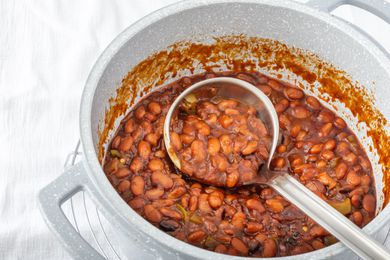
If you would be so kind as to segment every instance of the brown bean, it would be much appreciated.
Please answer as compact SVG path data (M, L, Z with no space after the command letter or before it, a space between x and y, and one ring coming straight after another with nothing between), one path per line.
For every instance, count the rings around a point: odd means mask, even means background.
M229 188L235 187L237 185L239 178L239 173L236 171L233 172L227 175L226 182L226 186Z
M273 89L277 91L280 91L284 88L283 87L278 81L271 79L268 81L268 85Z
M260 213L261 213L265 212L265 208L261 202L259 201L261 200L255 199L248 199L246 202L246 207L251 210L255 210L259 212Z
M217 105L219 110L223 111L227 108L235 108L237 105L238 104L237 101L230 99L225 99L227 100L223 100L218 103L218 105Z
M240 112L236 109L229 108L225 109L224 113L229 116L233 116L232 115L236 116L240 114Z
M143 168L143 162L141 158L139 157L135 157L132 161L130 165L130 169L131 169L133 173L136 173L142 170Z
M129 168L125 167L126 168L122 168L118 169L118 170L115 174L116 177L119 178L123 178L129 176L131 172Z
M186 134L181 134L180 137L181 142L186 145L188 145L192 143L195 138L195 136Z
M266 202L266 204L273 212L278 213L282 212L284 208L283 203L278 199L267 199Z
M144 207L145 205L145 201L144 199L140 197L137 197L133 199L129 201L128 200L128 204L129 204L131 208L136 209L140 209Z
M322 150L321 157L324 159L328 161L332 160L335 156L335 154L330 150L324 150L323 152Z
M164 190L163 190L159 188L153 188L155 189L151 189L145 192L145 197L150 200L154 200L158 199L164 194Z
M198 197L196 196L191 196L189 202L189 211L193 212L194 211L197 209L198 203Z
M174 210L164 207L160 209L160 211L164 216L177 220L181 220L183 217L180 213Z
M227 251L227 249L225 245L221 244L220 244L216 246L214 250L214 252L221 253L221 254L225 254Z
M119 150L123 152L126 152L130 150L130 149L133 145L134 139L130 136L126 136L128 137L122 138L122 139L119 146Z
M359 211L354 211L351 216L352 220L357 226L361 227L361 226L363 222L363 216L361 212Z
M309 150L309 153L312 154L319 154L321 152L323 145L324 144L319 143L321 144L316 144L312 146Z
M333 189L337 184L337 182L330 177L327 172L320 172L322 173L318 174L317 179L326 186L330 187L329 188L329 189Z
M150 156L151 152L151 148L149 143L145 141L141 140L138 145L138 155L142 158L146 159Z
M319 110L321 107L321 105L319 101L315 98L311 96L308 96L306 99L306 103L311 109L315 110Z
M206 123L203 121L198 121L200 122L196 123L196 127L198 131L199 134L205 136L206 136L210 135L211 131L210 126Z
M322 240L314 240L311 244L314 249L317 250L325 247L324 243L322 242L320 241Z
M112 142L111 147L112 149L116 149L118 148L121 141L121 135L120 137L119 135L115 137Z
M286 164L285 159L282 157L278 157L274 159L273 158L273 163L274 167L279 169L283 168Z
M262 256L265 257L271 257L275 256L277 251L277 247L276 242L272 239L266 239L263 243L263 249Z
M289 101L287 99L283 99L281 100L275 105L275 109L277 113L281 113L285 111L288 107L289 105Z
M327 162L323 160L318 160L316 163L316 167L320 169L326 167L327 166Z
M129 119L126 123L124 129L126 133L130 133L134 131L136 127L135 123L133 119Z
M258 232L263 229L263 225L259 223L255 222L248 222L245 229L245 232L250 234L254 234Z
M189 234L187 238L189 242L194 243L198 243L202 241L206 236L206 233L205 232L201 230L196 230L198 231L195 231Z
M328 123L324 124L320 129L319 132L319 136L321 137L325 137L329 135L333 128L333 127L332 123Z
M208 194L201 194L198 199L198 206L199 210L203 213L206 213L211 212L212 209L211 208L208 202Z
M151 180L153 184L163 187L165 189L170 189L173 185L173 181L169 176L165 174L160 171L154 171L151 176Z
M283 145L279 145L277 148L277 152L280 154L286 152L287 148L287 146L282 144Z
M343 155L343 160L347 162L347 163L354 164L357 162L357 156L352 152L350 152L350 153L344 156Z
M343 179L346 173L348 168L346 164L343 162L339 162L341 163L338 163L335 169L336 178L340 180L341 179Z
M196 139L198 140L194 140L191 145L191 153L193 158L195 162L201 162L205 160L206 156L206 149L204 143L200 140Z
M214 209L218 209L222 204L223 201L221 199L219 195L213 193L208 196L208 202L210 206Z
M145 140L151 144L151 145L156 146L157 146L159 140L159 136L157 134L153 133L150 133L146 135Z
M211 157L211 161L212 165L216 168L221 172L225 172L229 165L229 164L226 158L223 154L217 154Z
M361 185L365 186L369 186L371 182L371 177L367 175L363 175L365 176L361 176Z
M245 214L244 213L239 211L234 214L231 221L231 224L237 228L242 230L244 227L245 222L246 218Z
M317 119L318 121L324 123L332 123L334 119L334 113L327 109L324 109L318 114Z
M218 139L213 137L208 140L208 152L210 155L214 155L218 153L220 150L220 143Z
M153 101L149 103L148 106L148 110L152 113L156 115L160 114L161 112L161 108L160 104L156 103L158 102L153 102Z
M297 137L299 133L301 130L301 125L297 123L298 124L294 124L291 128L290 131L290 135L293 137Z
M362 204L363 207L366 211L370 213L374 213L376 208L376 201L375 197L371 194L366 194L363 199Z
M363 156L359 156L359 161L361 166L365 169L369 169L371 166L371 165L370 161Z
M219 121L222 126L222 127L227 128L233 124L233 118L227 115L222 115L219 119Z
M355 194L357 195L353 195L350 200L351 200L352 207L353 205L355 208L359 208L361 204L362 198L362 197L363 196L359 195Z
M224 134L219 137L219 139L223 153L227 155L231 153L232 153L233 149L233 142L229 135Z
M288 98L293 99L301 99L304 95L303 91L297 88L288 87L285 91L285 94Z
M135 111L135 117L140 120L143 118L146 112L145 107L143 106L139 106Z
M248 255L248 248L246 244L241 240L239 238L233 237L231 241L232 246L237 250L240 254L245 256Z
M151 205L146 205L144 208L145 216L149 221L157 223L161 221L162 217L161 213L155 208Z
M162 160L160 159L154 158L149 161L148 168L152 171L160 171L164 169L164 164Z
M293 108L291 112L291 115L295 117L295 118L302 119L309 117L311 115L310 111L305 108L306 107L301 106L297 106Z
M336 117L334 121L334 125L339 129L342 129L346 127L346 123L345 122L342 118L338 117Z
M157 118L158 117L154 114L150 113L146 113L144 117L145 119L151 122L154 122Z
M186 189L187 188L179 186L181 187L177 187L170 192L168 196L168 198L173 199L181 197L186 191Z
M336 142L334 139L331 139L327 140L324 144L324 149L327 150L334 150L336 146L337 143Z
M143 194L144 192L145 184L144 179L140 176L134 176L131 182L131 190L133 194L137 196Z
M349 171L346 178L347 183L348 183L355 186L359 185L361 181L361 177L360 176L357 172L353 171Z
M111 161L104 165L104 172L109 175L112 174L118 170L119 164L120 163L118 159L119 158L115 158L111 160Z
M121 181L117 187L117 189L120 193L124 193L124 192L129 190L130 188L130 181L128 180L124 180L122 181Z
M325 229L318 225L316 225L312 227L309 232L312 237L322 237L330 234L325 230Z
M272 88L270 86L266 85L265 85L261 84L263 85L258 85L258 87L265 95L269 96L272 92Z
M258 146L258 142L256 141L249 141L246 147L242 150L242 154L244 155L248 155L253 153L257 150Z

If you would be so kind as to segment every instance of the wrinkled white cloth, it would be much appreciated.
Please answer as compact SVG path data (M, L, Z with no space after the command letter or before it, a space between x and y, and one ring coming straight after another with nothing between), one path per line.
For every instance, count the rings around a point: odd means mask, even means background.
M67 154L72 151L79 137L78 128L78 114L80 98L86 78L95 60L114 37L129 25L145 15L159 8L174 2L175 0L127 0L108 1L101 0L24 1L0 1L0 226L0 259L70 259L68 255L48 229L43 221L37 206L37 194L39 190L62 173L64 162ZM386 48L390 49L389 28L369 28L380 41L387 41ZM372 18L358 19L359 25L368 26L363 21L368 21ZM344 14L353 20L353 16L347 9Z

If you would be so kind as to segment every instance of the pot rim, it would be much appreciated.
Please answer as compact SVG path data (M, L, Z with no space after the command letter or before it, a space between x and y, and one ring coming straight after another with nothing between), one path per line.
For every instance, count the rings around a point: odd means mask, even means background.
M217 253L196 247L177 239L158 229L132 210L111 185L104 173L97 157L92 138L91 116L93 99L100 79L108 64L114 56L128 40L148 26L157 22L161 19L182 11L206 5L225 3L248 3L266 5L277 8L285 8L308 15L325 22L353 38L368 50L390 74L390 62L385 53L363 34L343 21L325 12L318 10L307 5L289 0L208 0L198 1L184 0L164 7L143 17L128 27L113 40L99 57L93 67L86 82L82 96L80 108L80 135L85 158L85 164L88 176L91 180L95 190L92 194L96 192L100 194L99 199L93 198L108 220L116 226L125 231L128 236L133 231L142 232L159 244L196 258L219 260L226 259L242 259L242 257L231 256ZM294 256L276 257L271 259L287 259L299 257L301 259L319 259L336 255L347 248L339 242L325 248ZM390 207L386 206L364 229L366 233L372 234L380 229L386 223L386 215L390 214Z

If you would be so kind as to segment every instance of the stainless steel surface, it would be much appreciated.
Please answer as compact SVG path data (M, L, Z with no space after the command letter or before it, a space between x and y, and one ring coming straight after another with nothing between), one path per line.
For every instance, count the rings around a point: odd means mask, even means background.
M203 88L210 88L217 89L215 96L219 96L223 98L233 98L253 106L256 108L263 104L265 113L262 119L270 126L272 141L270 149L270 155L267 161L267 167L268 169L278 142L279 132L279 123L277 114L272 103L264 93L250 83L239 79L228 77L216 77L218 78L207 79L199 82L191 86L184 91L175 99L167 113L164 124L164 142L170 158L177 168L181 169L180 161L171 145L170 134L170 125L172 116L180 105L183 99L189 95L196 93Z
M131 68L154 52L165 48L171 43L182 40L195 40L209 41L215 36L238 34L276 39L289 45L309 50L338 67L348 72L354 80L359 81L367 90L371 91L376 99L376 105L386 118L390 119L390 109L388 102L390 95L388 85L390 81L390 62L386 54L364 35L346 23L326 13L304 5L284 0L259 0L235 1L210 0L206 1L186 1L167 7L147 16L131 26L116 38L100 57L92 70L85 87L80 112L80 130L84 156L82 177L70 182L65 178L60 179L64 185L59 186L73 191L77 186L85 189L100 211L121 237L121 248L125 248L133 237L143 242L143 248L149 252L158 252L162 258L211 259L242 259L238 257L218 254L195 247L178 240L157 229L133 211L119 196L104 175L96 154L98 135L109 98L113 96L122 79ZM59 236L70 253L76 258L91 259L90 247L79 251L63 227L71 224L64 220L63 225L58 225L57 213L45 210L47 224ZM378 211L383 204L382 183L382 173L375 151L368 151L370 141L365 139L366 134L364 129L356 126L357 119L346 118L349 126L356 132L366 149L374 167L378 205ZM274 259L318 259L329 258L348 259L354 256L340 242L334 245L302 255ZM381 231L389 220L390 209L387 205L364 229L367 234L374 235ZM56 189L58 183L52 183L46 188L54 194L50 197L61 205L71 193ZM51 206L49 199L41 198L42 207ZM337 107L340 114L348 113L339 103ZM117 119L116 126L122 118ZM59 210L58 206L51 209ZM178 76L186 75L184 72Z

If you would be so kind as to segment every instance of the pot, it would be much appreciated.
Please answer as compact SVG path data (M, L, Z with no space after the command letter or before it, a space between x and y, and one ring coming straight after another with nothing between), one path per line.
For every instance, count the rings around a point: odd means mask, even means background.
M39 195L39 200L42 213L48 225L61 241L72 256L77 259L104 259L101 255L79 235L67 219L61 209L61 205L76 193L82 190L88 193L98 208L115 228L125 251L126 244L137 239L142 247L148 254L168 259L174 258L197 259L242 259L238 257L219 254L198 248L178 240L154 227L135 212L121 198L110 184L101 167L102 153L107 142L122 118L124 113L140 96L142 92L148 92L152 88L139 86L131 90L132 100L121 101L121 87L118 87L129 70L135 68L154 52L163 50L178 41L186 42L191 41L212 42L214 38L226 35L242 35L231 39L250 36L274 39L277 46L289 49L303 55L305 60L315 59L313 53L337 67L349 75L343 74L339 79L351 78L348 84L358 87L376 102L371 101L370 112L377 121L366 121L366 124L383 123L368 131L370 126L357 124L363 118L357 118L350 109L354 102L332 102L332 89L330 85L320 94L320 87L294 70L283 68L279 71L285 80L299 83L310 93L316 95L334 105L358 136L372 161L377 191L378 215L363 230L373 236L390 220L390 206L385 206L388 198L385 171L389 169L387 144L389 127L385 121L390 119L390 108L387 103L390 98L389 84L390 80L390 56L370 38L358 29L342 20L331 16L329 12L339 5L350 4L363 8L379 16L390 23L390 4L380 0L334 0L328 1L312 0L305 4L284 0L206 0L204 1L184 1L159 10L145 17L122 32L107 48L99 58L92 70L86 84L80 109L80 133L84 156L84 160L68 170L41 191ZM340 243L322 249L292 257L280 257L280 259L321 259L330 257L350 259L353 253ZM163 75L164 84L178 77L203 70L195 67L191 70L179 69L175 75ZM149 73L150 85L157 86L163 69L159 75L156 71ZM270 67L259 67L260 71L273 75L277 73ZM349 89L353 93L361 93L354 87ZM143 75L147 78L141 70L139 76L141 82ZM307 50L306 54L295 48ZM129 251L127 257L133 258ZM120 110L123 114L114 114ZM381 146L374 142L383 142ZM371 136L366 133L377 133ZM351 83L356 80L361 83ZM169 51L164 53L169 56ZM357 98L351 95L351 99Z

